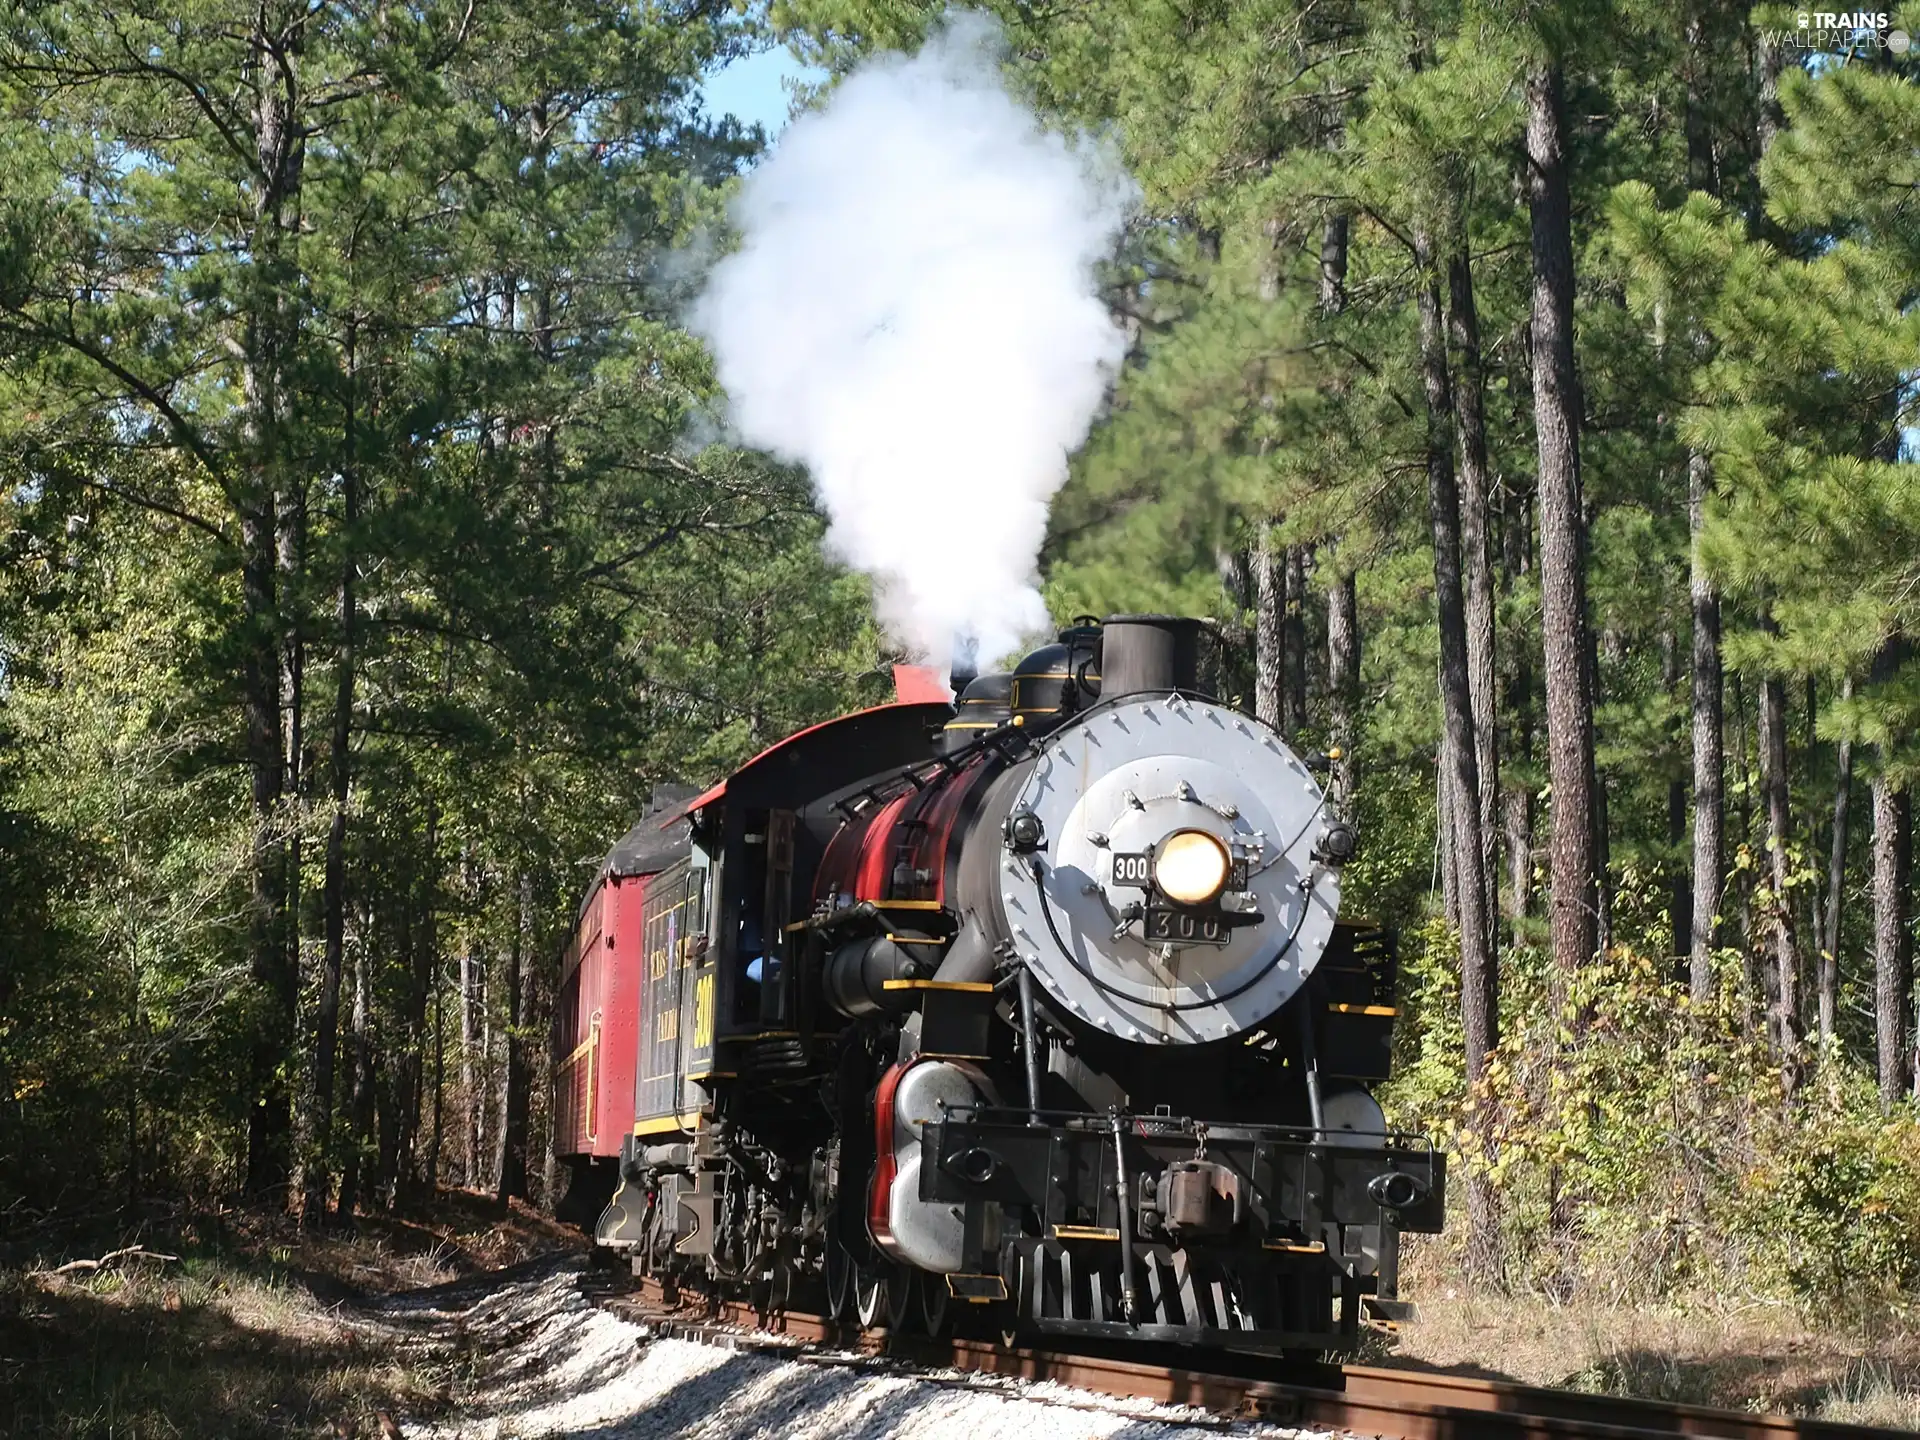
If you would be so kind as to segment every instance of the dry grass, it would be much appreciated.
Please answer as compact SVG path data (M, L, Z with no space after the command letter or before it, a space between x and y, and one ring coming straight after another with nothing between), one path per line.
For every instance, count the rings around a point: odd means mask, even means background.
M379 1409L431 1414L447 1405L473 1363L472 1356L391 1325L358 1303L373 1295L440 1284L577 1242L570 1232L519 1206L505 1216L480 1198L455 1194L422 1216L362 1217L354 1232L306 1235L284 1218L235 1211L184 1219L145 1238L149 1248L181 1256L177 1263L136 1260L91 1274L53 1275L64 1254L0 1271L0 1435L69 1440L172 1440L176 1437L373 1436Z
M1710 1297L1642 1304L1555 1301L1540 1294L1490 1295L1468 1287L1445 1248L1430 1243L1409 1253L1402 1292L1417 1302L1417 1316L1403 1327L1396 1348L1379 1362L1502 1376L1527 1383L1749 1411L1763 1411L1920 1430L1920 1332L1887 1314L1824 1325L1784 1304Z

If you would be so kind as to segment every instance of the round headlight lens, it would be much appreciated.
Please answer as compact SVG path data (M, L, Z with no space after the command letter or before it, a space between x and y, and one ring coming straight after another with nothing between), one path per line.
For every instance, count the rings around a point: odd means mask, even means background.
M1204 904L1220 894L1228 879L1231 862L1225 846L1214 836L1202 831L1180 831L1169 837L1158 847L1154 860L1154 879L1157 889L1171 900L1186 905Z

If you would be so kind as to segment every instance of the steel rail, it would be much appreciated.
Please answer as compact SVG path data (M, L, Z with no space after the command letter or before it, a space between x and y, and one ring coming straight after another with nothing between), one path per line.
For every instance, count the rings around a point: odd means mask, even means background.
M1304 1364L1220 1353L1195 1356L1193 1365L998 1344L978 1337L944 1339L870 1331L805 1312L767 1311L642 1279L624 1293L605 1296L600 1302L646 1323L658 1334L815 1360L824 1349L895 1359L912 1365L1060 1384L1110 1396L1194 1407L1223 1416L1405 1440L1650 1440L1654 1437L1697 1437L1701 1440L1913 1440L1909 1432L1810 1419L1747 1413L1538 1387L1475 1376L1376 1367Z

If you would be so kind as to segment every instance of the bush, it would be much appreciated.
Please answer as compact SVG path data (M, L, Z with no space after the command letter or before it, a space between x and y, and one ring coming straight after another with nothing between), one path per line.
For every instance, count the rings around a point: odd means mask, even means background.
M1455 944L1437 920L1406 938L1403 1062L1386 1099L1397 1122L1444 1137L1459 1176L1486 1176L1499 1205L1499 1256L1509 1282L1616 1301L1696 1293L1759 1295L1826 1312L1909 1306L1920 1293L1920 1122L1910 1110L1883 1117L1870 1077L1836 1054L1787 1103L1780 1070L1739 987L1740 956L1728 951L1717 969L1726 981L1712 1006L1697 1010L1666 962L1622 945L1570 981L1558 976L1536 947L1514 946L1502 952L1502 1039L1477 1094L1464 1086ZM1464 1223L1464 1184L1455 1186L1456 1233Z

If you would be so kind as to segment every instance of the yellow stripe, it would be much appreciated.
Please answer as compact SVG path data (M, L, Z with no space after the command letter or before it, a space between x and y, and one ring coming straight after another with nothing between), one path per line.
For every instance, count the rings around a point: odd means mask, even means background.
M702 1112L694 1111L680 1114L656 1117L637 1121L633 1132L636 1136L660 1133L672 1130L691 1130L697 1128L704 1117Z
M883 982L883 990L927 990L976 993L992 993L995 987L988 982L943 982L925 979L891 979Z
M1097 1227L1054 1225L1051 1232L1054 1238L1117 1241L1120 1237L1120 1232L1116 1229Z
M900 899L898 900L880 900L872 902L878 908L884 910L907 910L940 911L946 908L941 901Z
M1004 1280L999 1274L977 1273L952 1273L945 1277L949 1294L956 1298L960 1298L956 1285L957 1281L988 1281L998 1291L998 1295L986 1296L964 1296L970 1303L989 1303L1007 1298L1007 1288Z
M1397 1008L1390 1006L1339 1004L1329 1004L1329 1010L1336 1013L1391 1017L1397 1016Z
M1326 1248L1324 1242L1297 1243L1268 1241L1263 1243L1262 1248L1266 1250L1308 1254L1316 1254L1325 1253Z
M943 728L949 730L991 729L999 728L1005 721L978 722L952 721L946 724Z
M596 1079L596 1058L601 1029L601 1018L597 1014L593 1021L588 1054L586 1082L588 1110L587 1138L591 1141L597 1140L598 1101Z
M885 937L887 941L899 944L937 945L945 945L947 941L936 938L903 936L892 933L888 933Z

